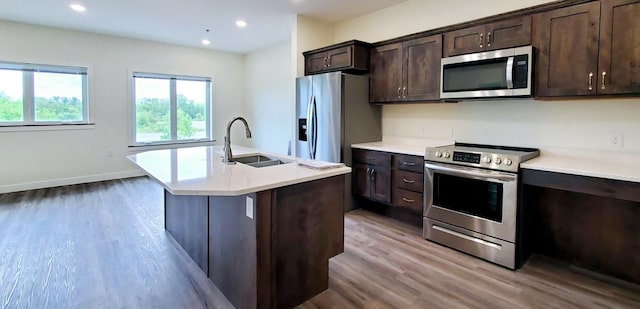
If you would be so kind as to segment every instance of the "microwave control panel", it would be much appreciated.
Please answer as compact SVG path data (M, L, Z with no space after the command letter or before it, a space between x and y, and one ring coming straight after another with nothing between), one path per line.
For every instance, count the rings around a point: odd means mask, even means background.
M523 89L527 88L528 78L528 61L529 63L528 55L519 55L514 57L513 75L514 89Z

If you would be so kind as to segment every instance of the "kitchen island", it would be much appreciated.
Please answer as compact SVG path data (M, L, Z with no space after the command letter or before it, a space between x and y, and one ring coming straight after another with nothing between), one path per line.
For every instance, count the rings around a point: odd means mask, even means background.
M231 303L237 308L291 308L328 289L328 260L344 251L344 220L343 216L345 179L351 168L339 167L322 170L311 169L297 164L295 158L279 155L261 154L281 161L276 166L256 167L240 163L229 165L220 162L223 154L221 146L198 147L150 151L128 156L130 160L165 188L165 229L211 279ZM249 148L232 146L235 159L261 153Z

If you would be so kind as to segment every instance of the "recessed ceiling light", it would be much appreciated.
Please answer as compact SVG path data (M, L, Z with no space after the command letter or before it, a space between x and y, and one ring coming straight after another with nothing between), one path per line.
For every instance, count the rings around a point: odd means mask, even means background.
M68 6L73 10L77 12L82 12L86 11L86 7L81 4L75 3L71 4Z
M204 45L210 45L210 41L208 39L204 39L200 42Z
M247 22L243 20L237 20L236 23L237 26L241 28L243 28L247 26Z

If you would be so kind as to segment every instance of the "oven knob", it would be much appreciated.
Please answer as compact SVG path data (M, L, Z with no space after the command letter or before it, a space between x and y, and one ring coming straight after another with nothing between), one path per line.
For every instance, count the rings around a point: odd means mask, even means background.
M489 163L491 163L492 160L490 156L489 158L488 156L484 158L484 162Z
M450 156L451 155L447 152L444 152L443 157L445 158L449 158Z
M506 165L509 166L513 163L510 159L506 159L505 162Z
M496 158L495 163L496 164L498 165L502 163L502 159L500 158Z
M438 151L436 151L435 154L436 157L441 157L442 155L443 154Z

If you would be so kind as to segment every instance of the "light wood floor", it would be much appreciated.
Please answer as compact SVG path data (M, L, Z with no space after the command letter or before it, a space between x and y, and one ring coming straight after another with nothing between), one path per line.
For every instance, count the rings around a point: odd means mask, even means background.
M230 304L182 250L177 249L163 229L162 188L147 178L128 179L0 195L0 308L230 308ZM520 270L514 272L430 242L421 238L419 229L359 209L345 216L345 252L330 261L330 289L299 306L303 308L602 308L640 308L640 294L638 290L621 288L568 271L565 264L536 255Z

